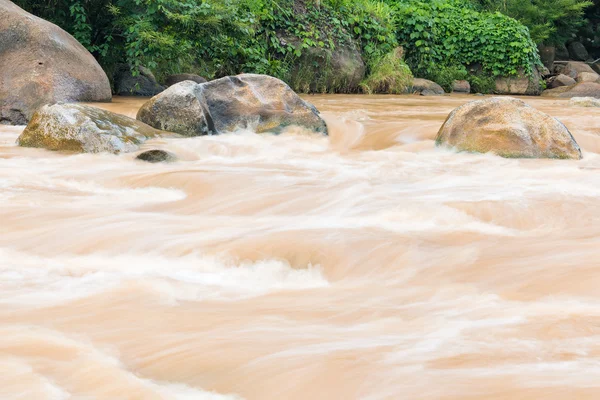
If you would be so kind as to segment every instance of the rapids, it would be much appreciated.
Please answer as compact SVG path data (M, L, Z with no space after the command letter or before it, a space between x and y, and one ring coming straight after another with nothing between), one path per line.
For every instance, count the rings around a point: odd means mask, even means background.
M489 155L462 154L435 148L433 139L450 110L477 97L353 96L309 96L327 120L332 134L328 139L293 128L281 136L259 135L245 131L214 137L152 140L143 149L165 148L180 158L176 163L153 165L134 160L135 155L69 155L15 146L21 127L0 126L0 399L11 399L299 399L598 399L600 390L600 109L569 107L567 100L524 98L527 103L564 121L583 149L582 161L511 160ZM101 107L133 116L144 99L117 98Z

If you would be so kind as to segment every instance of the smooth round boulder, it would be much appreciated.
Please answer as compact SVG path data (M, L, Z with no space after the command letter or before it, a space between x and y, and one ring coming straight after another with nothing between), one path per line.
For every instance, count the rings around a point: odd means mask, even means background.
M412 86L412 93L416 94L429 95L443 95L445 92L443 88L438 84L430 80L419 78L414 78Z
M454 148L461 151L481 153L491 152L506 158L543 158L566 159L581 159L581 153L580 148L567 128L556 119L529 106L521 100L508 97L495 97L488 99L470 102L452 111L440 130L436 139L436 145Z
M0 0L0 123L20 125L26 125L36 110L43 105L71 101L94 102L94 101L109 102L112 96L108 78L93 56L72 36L54 24L29 14L8 0Z
M158 129L174 132L187 136L197 136L227 133L240 129L250 129L257 133L281 133L285 127L295 125L327 135L327 126L315 107L301 98L286 84L280 80L266 75L243 74L223 78L200 84L190 81L185 81L172 86L142 105L137 115L137 119Z
M169 87L181 82L186 81L192 81L196 83L204 83L208 81L206 79L198 75L192 74L185 73L181 74L176 74L170 75L166 78L165 83L167 87Z
M542 94L543 97L570 98L575 97L591 97L600 98L600 84L595 82L584 82L569 86L565 86L552 89L545 90Z
M142 66L138 67L138 72L135 76L130 66L126 64L122 64L117 67L114 77L115 94L122 96L135 96L148 97L153 96L163 91L165 88L159 84L151 71L147 68Z
M146 151L140 154L135 158L138 160L143 161L151 163L172 162L176 160L176 157L172 153L162 150L155 149L155 150Z
M148 138L166 134L134 119L105 110L81 104L57 104L44 106L37 111L17 141L18 145L25 147L43 148L56 151L65 151L81 153L94 153L107 152L116 154L134 151Z

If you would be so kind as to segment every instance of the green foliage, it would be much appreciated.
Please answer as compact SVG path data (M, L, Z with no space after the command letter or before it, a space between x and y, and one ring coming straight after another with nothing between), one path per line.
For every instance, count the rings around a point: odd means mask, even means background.
M402 59L402 52L395 50L374 61L371 67L371 72L365 80L360 84L363 91L369 94L387 93L392 94L398 94L407 93L408 89L412 86L413 75L410 69Z
M452 92L453 82L456 80L469 80L470 76L465 67L460 65L458 66L441 66L431 71L425 78L433 81L437 83L447 92Z
M429 76L441 67L458 66L469 67L478 64L483 73L493 76L509 76L524 72L531 75L533 66L540 64L536 46L531 39L527 28L511 18L499 13L478 12L465 2L458 0L435 0L427 1L415 0L399 3L389 0L396 4L398 23L398 39L407 51L407 63L418 73Z
M478 0L352 0L14 0L23 8L66 29L95 55L109 76L119 63L149 67L159 79L170 73L191 72L212 78L245 72L268 74L286 80L295 90L306 92L346 92L357 89L345 82L332 63L332 55L341 49L357 47L367 67L367 77L362 84L363 91L371 92L401 92L411 76L408 66L420 76L435 80L447 88L451 81L473 66L478 66L480 77L513 75L520 71L531 72L532 66L539 62L537 51L525 27L513 19L496 12L479 11L486 8L495 10L491 4L483 4ZM400 43L406 51L406 63L392 55ZM536 3L543 0L522 0ZM580 2L585 0L558 0Z
M594 3L588 0L473 0L475 4L487 10L499 11L520 21L529 28L532 39L537 43L562 44L572 37L584 23L584 11Z
M493 93L496 89L496 83L493 77L481 74L470 74L467 78L471 86L471 93L478 93L489 94Z

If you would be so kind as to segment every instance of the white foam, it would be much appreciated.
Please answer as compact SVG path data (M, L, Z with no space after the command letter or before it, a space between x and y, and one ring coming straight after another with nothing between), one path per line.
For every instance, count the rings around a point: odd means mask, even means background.
M157 254L123 254L119 255L97 254L84 256L64 255L53 257L37 257L0 248L0 279L2 283L1 304L30 304L54 302L59 303L130 285L160 292L164 299L169 302L183 300L196 301L208 299L234 300L242 298L254 297L278 291L299 290L327 287L328 283L323 276L320 267L310 265L305 269L293 269L287 262L278 260L267 260L255 262L239 262L229 259L203 256L196 254L178 258L171 258Z

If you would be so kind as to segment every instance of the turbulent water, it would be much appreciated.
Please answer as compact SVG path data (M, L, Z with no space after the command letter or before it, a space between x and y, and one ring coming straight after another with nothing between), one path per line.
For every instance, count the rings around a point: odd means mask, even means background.
M242 132L216 137L148 141L144 149L164 148L178 155L180 162L156 165L134 161L134 155L70 155L16 147L15 141L22 128L0 126L0 399L10 399L461 399L596 399L600 397L600 110L569 107L567 101L526 98L527 102L565 122L583 149L583 161L509 160L490 155L461 154L435 148L433 140L448 111L476 97L416 97L319 96L308 98L323 111L331 132L329 139L295 129L278 136ZM133 116L142 100L118 99L102 107Z

